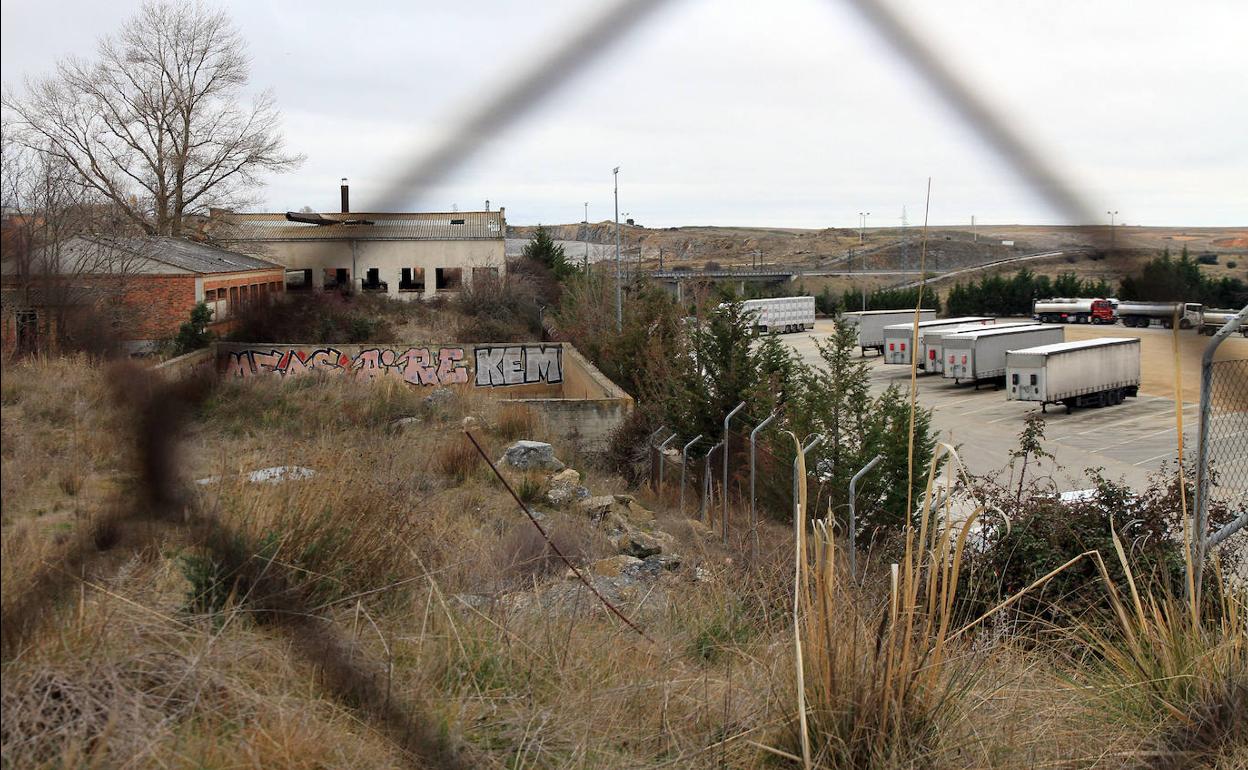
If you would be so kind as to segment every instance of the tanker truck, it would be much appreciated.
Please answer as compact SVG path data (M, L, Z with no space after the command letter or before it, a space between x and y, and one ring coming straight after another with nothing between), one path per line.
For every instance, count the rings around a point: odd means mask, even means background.
M1201 325L1199 327L1199 333L1210 336L1214 335L1219 329L1240 312L1235 310L1227 309L1206 309L1203 313ZM1239 333L1243 336L1248 337L1248 319L1239 326Z
M1204 305L1197 303L1169 302L1133 302L1123 301L1118 304L1117 314L1125 327L1147 327L1155 321L1165 328L1172 328L1175 316L1179 318L1179 328L1184 329L1201 326Z
M1033 317L1042 323L1076 323L1115 324L1115 314L1113 304L1110 300L1095 298L1055 298L1037 301L1033 304Z

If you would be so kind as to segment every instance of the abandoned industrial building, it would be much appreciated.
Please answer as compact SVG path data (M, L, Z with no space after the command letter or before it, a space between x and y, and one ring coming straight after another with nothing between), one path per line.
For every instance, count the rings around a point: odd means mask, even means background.
M4 264L2 314L3 347L6 352L54 349L59 339L76 334L104 334L123 343L130 352L144 352L173 337L198 302L205 302L214 313L208 329L221 336L231 330L237 308L284 292L284 267L255 257L174 237L113 237L81 235L31 253L27 259L7 259Z
M348 187L342 180L340 212L327 214L306 212L266 213L238 213L215 209L206 227L213 241L269 259L286 267L288 291L327 291L378 292L399 299L429 298L471 286L474 281L499 277L505 270L505 209L440 213L366 213L350 211Z

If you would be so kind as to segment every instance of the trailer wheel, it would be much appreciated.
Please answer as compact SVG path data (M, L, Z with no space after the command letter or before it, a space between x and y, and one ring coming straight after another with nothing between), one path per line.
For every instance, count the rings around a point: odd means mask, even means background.
M1067 414L1072 413L1075 403L1075 399L1071 398L1067 398L1069 399L1064 399L1062 403L1065 405Z
M1189 319L1184 318L1180 320L1180 328L1185 330L1191 328L1191 323Z

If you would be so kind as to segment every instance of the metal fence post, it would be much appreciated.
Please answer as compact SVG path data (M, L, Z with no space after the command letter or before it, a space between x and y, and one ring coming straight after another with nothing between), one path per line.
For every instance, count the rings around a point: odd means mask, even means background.
M686 473L688 465L688 454L691 447L703 438L702 434L699 435L686 444L682 450L681 482L680 487L680 511L682 516L684 515L685 505L685 489Z
M711 457L715 450L725 445L725 441L722 441L712 446L705 456L704 483L705 493L702 500L700 514L707 524L711 526L710 515L709 500L713 491L713 486L710 475L711 465Z
M658 448L659 452L659 463L658 492L661 496L663 489L663 483L665 460L665 450L670 442L677 438L678 433L674 433L661 443Z
M759 548L758 537L755 484L756 476L756 442L757 436L777 415L779 411L774 411L751 431L749 440L750 446L749 462L750 466L750 502L749 519L752 547L752 558L757 561Z
M856 579L856 489L858 480L884 459L882 455L877 455L852 477L849 486L848 517L848 534L849 544L848 549L850 574L851 580Z
M722 496L722 515L721 519L722 537L722 543L726 546L728 542L728 481L729 459L728 455L729 425L731 419L746 406L746 402L742 401L725 416L723 424L723 470L721 490Z
M1205 556L1208 550L1248 523L1248 516L1242 515L1226 526L1213 537L1208 537L1208 514L1209 482L1208 471L1212 400L1214 354L1219 345L1243 324L1248 322L1248 306L1245 306L1222 326L1213 336L1202 357L1200 411L1200 425L1198 439L1197 472L1193 518L1192 558L1191 559L1193 574L1187 584L1188 590L1194 593L1195 602L1199 604Z

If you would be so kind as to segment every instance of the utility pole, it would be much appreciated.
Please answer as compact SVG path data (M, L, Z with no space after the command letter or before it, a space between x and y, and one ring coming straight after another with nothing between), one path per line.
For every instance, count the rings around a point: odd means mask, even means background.
M1111 221L1110 225L1111 237L1111 251L1115 250L1116 246L1115 217L1119 212L1116 210L1106 212L1110 217Z
M589 270L589 259L588 236L588 202L584 202L583 236L584 252L584 271L588 276Z
M973 242L977 243L978 240L976 228L976 219L975 215L971 215L971 226L973 237Z
M619 166L613 169L614 190L615 234L616 293L617 332L622 331L622 285L619 219L618 194L618 180Z
M867 219L870 215L871 212L859 212L860 220L860 244L865 243L865 230L867 223Z

